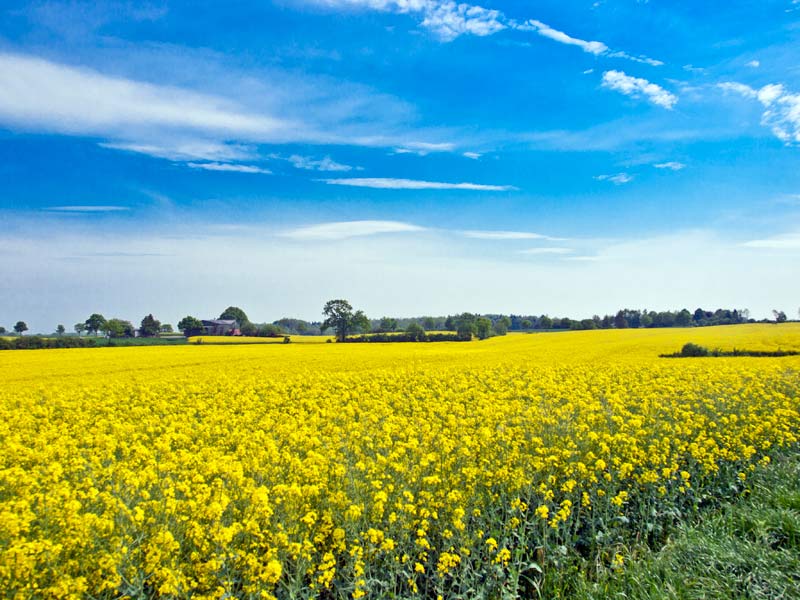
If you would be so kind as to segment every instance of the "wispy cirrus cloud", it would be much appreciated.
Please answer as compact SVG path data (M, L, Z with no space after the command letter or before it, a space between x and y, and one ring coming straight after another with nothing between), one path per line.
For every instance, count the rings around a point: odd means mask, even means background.
M411 141L393 149L395 154L416 154L420 156L425 156L432 153L451 152L457 147L454 143L446 142L433 143L429 142L415 142Z
M202 163L190 162L186 165L191 168L196 169L211 171L230 172L252 174L270 174L273 172L267 169L250 165L233 164L214 162Z
M564 238L556 238L541 234L532 232L510 231L471 230L466 230L461 232L462 235L469 238L488 240L531 240L535 239L555 241L556 240L561 240Z
M462 155L463 156L472 160L477 160L481 158L482 154L475 152L463 152Z
M336 179L325 179L319 180L328 184L355 187L361 187L379 189L404 189L421 190L425 189L438 190L462 190L485 191L513 191L519 189L510 185L493 185L470 183L463 182L459 183L440 182L395 178L340 178Z
M664 170L665 169L674 171L678 171L683 169L687 166L683 163L675 161L667 161L669 162L657 163L653 165L655 168Z
M554 41L564 44L577 46L585 52L598 56L606 53L610 50L607 45L598 41L588 41L573 37L561 31L555 29L538 20L532 19L518 25L516 29L533 31Z
M44 209L53 212L76 213L97 213L120 212L131 210L128 206L111 205L66 205L62 206L51 206Z
M606 174L595 176L594 179L600 181L609 181L617 185L621 185L626 184L634 180L634 176L624 172L612 175Z
M290 134L291 128L300 125L275 116L248 112L227 99L171 87L105 75L89 69L73 67L25 55L0 54L0 87L5 91L0 96L0 120L24 128L30 127L65 134L112 136L125 139L135 127L167 128L174 131L196 130L236 137L278 139Z
M334 161L331 157L327 156L321 159L315 159L311 157L298 155L291 155L287 159L296 169L330 172L346 172L354 169L359 170L359 167L355 167Z
M290 76L283 72L229 73L220 64L208 68L227 84L212 92L109 74L84 66L79 67L26 54L0 52L0 126L16 131L57 134L90 138L106 148L143 154L175 161L240 162L258 158L258 146L264 144L342 144L369 147L401 147L410 139L419 138L419 131L410 124L414 109L396 98L375 92L369 88L329 78ZM191 66L189 59L181 67ZM424 145L424 140L413 143Z
M425 231L425 228L406 222L382 220L359 220L353 221L335 222L316 224L285 231L279 234L282 237L300 241L325 241L346 239L350 238L392 233L408 233Z
M678 97L660 86L645 79L630 76L621 71L615 70L610 70L603 73L602 86L635 98L644 96L648 101L655 105L671 110L678 101Z
M558 43L575 46L590 54L624 59L653 66L662 66L664 62L644 56L638 56L619 50L613 50L601 41L589 41L570 35L536 19L518 20L509 17L499 10L485 8L481 6L455 2L451 0L305 0L305 3L336 9L358 9L418 15L420 25L430 31L444 42L450 42L463 35L488 36L507 29L536 33Z
M794 93L787 90L783 84L769 84L757 89L738 82L723 82L716 85L720 89L738 94L747 99L756 100L761 103L764 108L761 120L762 125L769 128L775 136L788 145L800 144L800 93Z
M563 255L572 253L574 250L570 248L558 247L538 247L519 251L518 254L529 255Z

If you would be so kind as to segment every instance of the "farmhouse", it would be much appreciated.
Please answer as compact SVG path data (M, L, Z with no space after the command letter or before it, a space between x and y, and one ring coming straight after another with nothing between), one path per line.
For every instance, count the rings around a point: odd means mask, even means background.
M202 320L205 335L212 335L216 336L229 335L240 335L239 323L235 320Z

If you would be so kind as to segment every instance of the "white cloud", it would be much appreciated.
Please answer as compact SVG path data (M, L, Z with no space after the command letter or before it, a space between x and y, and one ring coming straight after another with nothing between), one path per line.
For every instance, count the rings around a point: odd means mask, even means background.
M590 53L596 56L607 53L609 49L604 43L597 41L588 41L573 37L563 32L556 30L542 22L534 19L530 19L517 27L518 29L534 31L543 36L563 44L572 45L579 47L585 52Z
M662 61L644 56L638 56L632 55L623 51L616 51L612 52L608 52L607 56L615 58L623 58L635 62L652 66L662 66L666 63Z
M255 174L271 174L271 170L249 165L243 165L220 163L216 162L202 163L190 162L186 164L191 168L212 171L231 172Z
M657 163L652 166L658 169L667 169L677 171L684 169L687 166L683 163L675 161L668 161L670 162Z
M288 238L306 241L341 240L349 238L391 233L404 233L425 231L425 228L403 222L395 221L364 220L360 221L353 221L325 223L302 227L284 232L280 236Z
M779 250L800 250L800 234L787 234L761 239L751 240L743 243L742 246L752 248Z
M216 161L227 161L248 160L257 158L257 152L252 148L244 145L220 143L200 140L182 141L174 139L165 139L157 144L147 143L105 142L99 144L101 147L128 152L132 152L175 161L201 160Z
M770 129L775 136L788 145L800 144L800 94L790 92L781 84L768 84L757 90L740 82L725 82L717 84L717 87L726 91L735 92L748 99L757 100L764 106L764 112L762 113L761 124Z
M330 8L361 9L384 11L402 14L418 14L421 18L420 25L430 30L442 41L450 42L462 35L489 36L506 29L535 32L542 36L557 42L578 47L585 52L598 56L607 56L613 58L621 58L653 66L662 66L664 62L642 56L632 55L623 51L611 51L607 45L598 41L589 41L574 37L535 19L531 19L521 22L509 18L501 11L464 3L457 3L451 0L304 0L311 3Z
M130 210L129 207L113 205L69 205L65 206L57 206L47 207L45 210L57 212L80 213L92 213L115 212L126 211Z
M463 34L469 34L483 37L493 34L506 28L506 25L502 22L503 16L500 11L461 3L457 4L451 0L443 2L428 2L421 25L427 28L444 41L451 41Z
M557 255L570 254L575 250L569 248L555 247L538 247L519 251L519 254L532 255Z
M20 131L91 137L106 148L146 154L175 161L241 162L258 159L258 145L294 143L313 144L344 144L371 147L399 147L420 134L410 125L416 117L413 107L389 95L377 93L367 87L325 77L300 76L275 69L240 73L224 64L225 58L201 55L177 60L165 49L162 54L136 49L130 53L140 52L152 62L165 60L173 72L203 71L192 82L199 87L214 86L219 91L212 93L103 73L87 67L78 67L26 55L0 52L0 127Z
M738 82L724 82L717 84L717 87L727 92L732 92L737 93L747 98L756 99L758 98L758 93L754 88Z
M394 153L399 154L416 154L420 156L425 156L430 153L451 152L455 149L455 144L447 142L436 143L426 142L408 142L394 149Z
M560 238L554 238L540 234L531 232L507 231L494 231L472 230L467 230L460 232L466 237L475 239L494 240L527 240L536 239L549 240L562 239Z
M611 175L606 174L600 175L594 177L595 180L604 181L609 181L617 185L627 184L633 180L635 177L627 173L622 172L617 174Z
M645 79L629 76L622 71L613 70L604 72L602 83L603 87L615 90L632 97L639 97L643 95L652 103L667 109L671 110L678 101L677 97L660 86Z
M285 138L297 124L272 116L252 113L225 99L181 89L103 75L95 71L63 65L28 56L0 53L0 120L15 126L66 134L113 136L124 139L133 128L195 130L235 137L257 138L263 140Z
M603 260L602 257L598 256L586 255L580 256L566 256L561 260L580 262L595 262Z
M297 155L290 155L287 160L295 167L299 169L320 171L327 172L346 172L355 169L352 166L336 162L328 156L321 159L314 159L310 157Z
M482 155L482 154L474 152L464 152L462 155L467 158L474 160L475 160L479 159Z
M348 178L346 179L327 179L319 180L329 184L356 187L363 187L381 189L410 189L419 190L424 189L447 190L503 191L517 190L515 186L505 185L492 185L469 183L453 183L393 178Z
M746 62L746 66L753 68L759 68L760 66L760 61L756 60L752 60L747 63Z

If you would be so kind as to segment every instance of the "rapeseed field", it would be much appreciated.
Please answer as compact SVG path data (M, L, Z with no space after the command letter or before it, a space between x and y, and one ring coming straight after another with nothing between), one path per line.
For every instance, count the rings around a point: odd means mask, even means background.
M800 325L786 324L693 329L596 331L514 335L471 343L201 345L5 352L0 357L0 519L0 598L533 598L545 579L567 578L577 564L624 571L632 546L661 542L671 526L717 498L746 493L749 477L779 452L796 452L800 422L800 357L659 359L690 341L712 348L800 349Z

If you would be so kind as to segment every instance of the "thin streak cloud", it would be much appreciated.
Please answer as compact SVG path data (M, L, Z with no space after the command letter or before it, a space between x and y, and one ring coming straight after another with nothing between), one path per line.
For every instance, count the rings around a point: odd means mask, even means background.
M128 211L130 208L125 206L111 205L68 205L64 206L54 206L48 207L44 210L55 212L78 213L93 213L116 212Z
M328 184L355 187L361 187L379 189L404 189L421 190L425 189L440 190L461 190L484 191L513 191L519 189L510 185L489 185L463 182L459 183L437 182L418 180L391 178L341 178L337 179L326 179L318 180Z
M369 220L324 223L301 227L283 232L278 235L282 237L300 241L322 241L339 240L357 237L371 236L381 234L423 232L425 228L409 223L397 221Z

